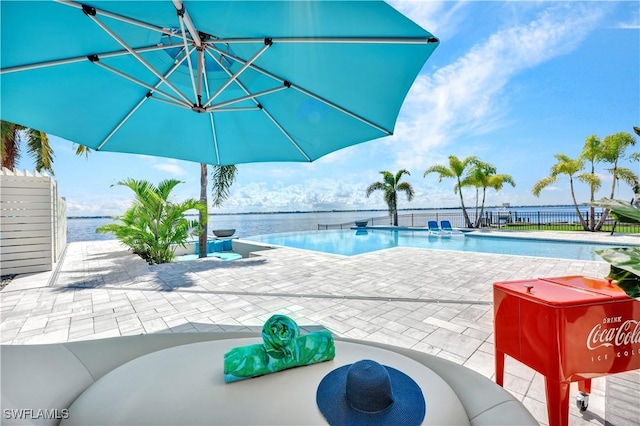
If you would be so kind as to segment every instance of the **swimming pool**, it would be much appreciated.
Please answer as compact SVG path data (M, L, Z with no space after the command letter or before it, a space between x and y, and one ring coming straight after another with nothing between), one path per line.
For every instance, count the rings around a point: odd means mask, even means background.
M424 231L363 229L364 230L334 230L297 232L263 235L246 238L248 240L264 243L350 256L395 247L412 247L428 249L467 251L501 254L587 260L603 260L593 251L607 248L621 246L593 243L571 242L503 237L471 235L460 237L443 237L431 235Z

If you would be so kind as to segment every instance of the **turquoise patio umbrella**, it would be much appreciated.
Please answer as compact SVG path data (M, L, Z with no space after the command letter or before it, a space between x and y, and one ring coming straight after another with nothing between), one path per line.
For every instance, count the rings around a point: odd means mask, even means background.
M1 118L99 150L143 154L220 165L272 161L311 161L338 149L392 134L401 105L412 83L439 43L437 38L382 1L98 1L83 3L68 1L1 1Z

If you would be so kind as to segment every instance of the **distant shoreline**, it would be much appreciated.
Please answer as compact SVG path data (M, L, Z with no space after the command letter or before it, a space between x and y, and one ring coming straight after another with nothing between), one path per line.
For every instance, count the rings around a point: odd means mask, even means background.
M224 215L253 215L262 214L266 215L277 214L303 214L326 213L372 212L387 212L387 209L349 209L341 210L335 209L333 210L291 211L248 212L244 212L230 213L226 212L216 213L209 213L209 216ZM506 207L510 209L521 208L559 208L561 207L568 208L575 207L572 205L513 205ZM406 211L422 211L445 210L460 210L462 207L436 207L434 208L406 208L398 209L399 212ZM98 215L94 216L67 216L67 219L106 219L113 218L113 215ZM485 206L485 210L500 209L506 208L503 206ZM468 212L474 210L473 208L467 208Z

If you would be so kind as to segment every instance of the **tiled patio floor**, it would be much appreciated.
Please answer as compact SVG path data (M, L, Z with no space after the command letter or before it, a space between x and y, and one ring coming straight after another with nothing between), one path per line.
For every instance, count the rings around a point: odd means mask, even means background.
M213 258L153 266L130 254L116 240L69 243L65 255L53 272L19 276L0 293L0 339L3 344L25 344L69 341L145 333L257 329L274 313L289 314L299 325L320 324L341 336L396 345L436 355L466 366L490 378L494 379L492 284L498 281L569 275L606 276L609 264L599 262L404 248L395 248L352 257L345 257L286 248L258 252L259 256L232 262L222 262ZM640 425L640 371L594 379L588 412L580 413L574 405L570 406L570 425ZM506 366L505 387L522 402L542 424L547 423L544 377L509 357ZM640 243L638 236L615 238L605 234L571 233L571 237L598 238L608 242ZM567 238L564 233L547 233L547 238ZM577 386L572 384L572 400L577 393Z

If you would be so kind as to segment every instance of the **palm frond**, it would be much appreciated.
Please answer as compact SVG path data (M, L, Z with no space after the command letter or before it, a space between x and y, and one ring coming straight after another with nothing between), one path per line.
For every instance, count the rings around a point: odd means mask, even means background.
M397 187L397 191L401 191L405 193L407 197L407 200L410 201L412 200L415 194L415 192L413 188L410 183L405 182L401 182Z
M366 195L367 199L373 192L380 190L384 191L386 186L385 183L379 182L375 182L367 187L366 191Z
M219 207L229 196L231 187L236 178L237 172L237 167L234 165L223 165L225 166L214 165L212 169L212 196L213 198L212 203L214 207Z
M535 183L532 189L532 194L537 197L538 197L543 189L551 185L556 182L557 179L556 176L549 176L540 180Z
M47 136L46 133L32 129L26 129L26 135L27 153L31 156L35 163L35 170L39 172L46 171L53 175L54 175L53 166L53 159L54 155Z

